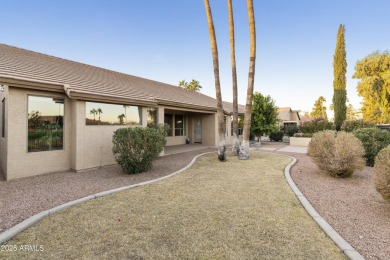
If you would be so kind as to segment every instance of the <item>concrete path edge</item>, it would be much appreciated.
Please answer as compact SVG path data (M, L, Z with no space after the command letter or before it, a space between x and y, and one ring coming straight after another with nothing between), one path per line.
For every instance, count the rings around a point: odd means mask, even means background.
M122 191L146 185L166 179L178 174L184 171L193 165L196 160L200 157L207 154L216 153L214 152L207 152L195 156L188 165L181 169L175 172L165 176L155 179L135 184L114 189L106 191L91 195L72 201L63 204L36 214L28 218L23 221L0 234L0 244L5 244L9 240L42 219L53 214L81 203L108 195Z
M347 242L340 236L336 230L335 230L323 219L297 187L290 174L291 168L296 164L297 160L296 158L286 155L282 155L288 157L292 159L292 162L285 167L284 172L285 177L291 189L297 197L302 205L308 213L314 220L322 229L333 241L342 251L349 259L354 260L364 260L365 258L358 252Z

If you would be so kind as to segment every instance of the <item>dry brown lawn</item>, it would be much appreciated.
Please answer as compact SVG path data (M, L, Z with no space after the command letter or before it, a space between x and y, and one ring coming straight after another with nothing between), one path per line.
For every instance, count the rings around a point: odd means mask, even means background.
M251 161L241 161L229 155L226 163L217 162L215 154L203 156L188 170L164 181L111 195L81 204L44 219L9 241L7 245L43 245L44 252L0 252L0 258L22 259L31 258L70 259L74 258L91 259L101 258L116 259L345 259L344 255L334 243L330 240L307 214L288 186L283 174L284 167L290 162L289 158L280 155L252 152Z

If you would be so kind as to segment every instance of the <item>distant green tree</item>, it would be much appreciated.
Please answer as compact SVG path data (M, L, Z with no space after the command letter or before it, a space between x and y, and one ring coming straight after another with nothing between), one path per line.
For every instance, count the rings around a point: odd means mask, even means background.
M311 113L310 114L311 117L316 118L320 118L327 119L327 114L326 110L327 110L325 105L323 104L327 101L326 100L323 96L320 96L315 102L314 106Z
M183 80L179 82L179 86L185 89L185 90L192 91L200 92L200 90L202 87L198 81L194 79L191 79L193 80L189 83L184 80Z
M363 99L362 108L363 120L378 123L390 123L390 55L388 51L382 52L384 53L376 52L369 55L362 60L358 61L355 67L355 71L353 78L360 79L357 86L358 93Z
M347 65L346 56L345 41L344 37L345 29L344 25L340 25L338 30L336 46L333 65L334 67L334 78L333 83L334 93L333 97L334 113L334 120L337 131L338 129L339 131L342 124L346 118L346 113L347 109L346 104L347 97L346 86L346 79Z
M124 115L123 113L118 116L119 122L120 124L124 124L125 113Z
M358 120L359 118L359 112L358 110L354 108L352 104L348 104L347 107L346 116L346 120Z
M276 105L274 100L269 96L264 96L258 92L253 93L252 117L251 122L251 132L255 135L260 138L260 136L264 134L268 134L277 129L278 117L278 109Z
M96 114L97 113L99 117L99 122L101 120L101 116L100 116L103 112L101 108L99 108L96 110Z

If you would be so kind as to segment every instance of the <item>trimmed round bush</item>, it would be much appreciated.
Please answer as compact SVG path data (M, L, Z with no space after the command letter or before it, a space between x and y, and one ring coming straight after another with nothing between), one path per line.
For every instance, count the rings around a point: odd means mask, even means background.
M124 172L131 174L138 173L149 170L152 166L152 162L156 159L163 150L166 143L166 127L161 125L156 128L150 128L134 127L117 129L114 133L113 140L113 152L116 160Z
M371 128L376 126L375 123L370 122L360 119L358 120L345 120L342 125L341 128L342 131L351 132L358 129L365 128Z
M282 131L277 131L270 133L269 137L271 141L281 141L283 140L284 132Z
M285 126L283 130L286 135L290 137L294 136L294 134L296 134L299 130L299 128L295 125L288 125L286 126Z
M363 157L364 153L364 149L359 139L356 138L353 134L342 131L337 132L330 130L326 130L314 134L308 147L308 154L311 159L319 168L328 172L331 176L344 178L352 175L354 171L363 169L365 162Z
M375 174L374 180L376 189L382 196L383 198L389 202L390 202L390 146L387 146L387 148L382 149L378 154L375 160L375 164L374 168Z
M378 129L376 126L371 128L364 128L355 130L353 133L356 137L360 139L364 147L365 151L366 165L369 166L374 166L375 158L379 152L381 150L389 145L390 145L390 132L384 130Z

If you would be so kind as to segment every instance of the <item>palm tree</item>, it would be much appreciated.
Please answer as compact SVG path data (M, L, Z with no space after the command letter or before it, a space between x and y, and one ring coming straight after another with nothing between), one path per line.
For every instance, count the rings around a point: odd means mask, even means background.
M179 82L179 87L182 87L183 89L187 89L188 85L188 81L187 83L185 80L183 80Z
M190 91L194 91L199 92L202 87L197 80L193 79L191 79L193 80L189 83L184 80L180 81L179 83L179 87L181 87L186 90Z
M121 113L118 117L119 121L120 124L124 124L124 120L123 119L125 116L126 115L122 113L122 115Z
M101 108L98 108L96 111L99 116L99 122L100 120L100 115L103 113Z
M241 144L240 151L239 159L245 160L249 160L249 139L250 135L251 115L252 109L253 91L255 71L256 47L255 19L254 15L253 4L253 0L247 0L247 7L249 24L250 34L250 58L248 79L248 83L246 103L244 122L243 136L243 140Z
M199 83L200 82L194 79L192 79L192 80L188 85L188 86L187 90L199 92L202 87Z
M95 121L95 117L97 113L97 110L96 109L92 109L90 112L91 115L92 113L94 117L94 121Z
M208 24L209 34L211 46L213 61L214 73L216 93L217 106L218 124L219 144L218 142L218 161L226 161L226 153L225 132L224 115L223 111L222 102L222 98L220 85L219 70L219 66L217 45L214 27L211 10L210 5L208 0L204 0L204 2Z
M234 24L233 13L232 0L228 0L228 7L229 23L230 45L231 56L232 72L233 97L233 134L232 151L233 155L238 155L240 150L239 140L238 135L238 112L237 89L237 76L236 71L235 48Z

